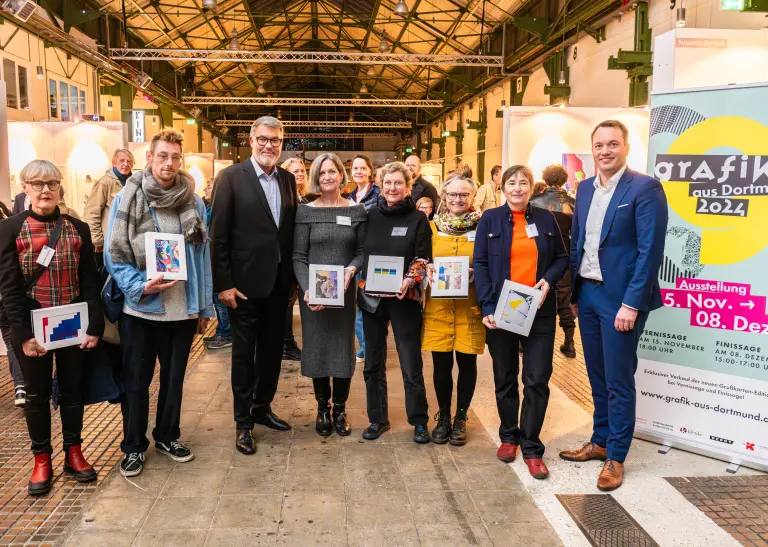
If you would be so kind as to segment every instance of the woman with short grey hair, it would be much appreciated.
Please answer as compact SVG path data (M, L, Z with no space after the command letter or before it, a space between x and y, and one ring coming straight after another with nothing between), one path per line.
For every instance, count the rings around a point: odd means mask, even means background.
M304 344L301 361L302 374L312 378L318 409L316 424L316 432L322 436L329 436L335 428L338 435L347 436L351 430L346 418L345 407L355 366L354 343L356 286L353 279L363 264L363 246L367 219L364 205L352 205L341 197L341 188L346 178L345 168L336 154L322 154L314 160L310 170L310 190L318 193L318 198L312 203L299 206L295 219L293 265L295 274L301 290L300 306ZM334 294L344 294L344 308L329 308L318 305L310 305L310 289L314 289L319 279L309 279L310 264L344 266L343 279L330 279L330 272L323 281L328 291ZM330 404L331 398L334 404L332 414Z

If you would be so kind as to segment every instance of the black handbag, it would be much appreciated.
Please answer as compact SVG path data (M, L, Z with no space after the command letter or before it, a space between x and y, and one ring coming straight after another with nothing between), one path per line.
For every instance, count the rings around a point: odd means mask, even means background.
M117 323L122 314L124 301L124 294L117 283L111 275L107 279L102 291L102 305L105 317L112 323Z

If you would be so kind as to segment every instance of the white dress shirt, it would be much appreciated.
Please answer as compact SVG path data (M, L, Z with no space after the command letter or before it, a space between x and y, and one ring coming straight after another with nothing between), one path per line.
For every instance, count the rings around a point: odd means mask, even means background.
M627 168L626 165L609 179L604 188L601 184L599 174L593 182L595 190L588 214L585 226L585 235L582 260L580 266L579 273L581 277L598 281L603 281L599 260L599 250L601 234L606 212L617 185Z
M267 175L252 155L250 159L258 177L267 199L269 207L276 225L279 226L280 216L281 195L277 175L277 168L273 167L271 174Z

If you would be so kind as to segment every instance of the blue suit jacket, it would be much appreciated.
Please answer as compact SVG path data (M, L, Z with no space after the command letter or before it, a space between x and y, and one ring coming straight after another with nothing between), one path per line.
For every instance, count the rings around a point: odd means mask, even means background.
M656 180L640 173L627 169L619 181L606 211L601 233L598 257L606 293L612 306L618 310L623 304L641 311L650 311L662 307L658 275L663 256L668 217L667 201L662 185ZM575 207L571 237L570 267L572 290L571 302L577 303L580 288L584 281L578 273L584 252L586 223L595 190L593 177L582 182L579 186Z

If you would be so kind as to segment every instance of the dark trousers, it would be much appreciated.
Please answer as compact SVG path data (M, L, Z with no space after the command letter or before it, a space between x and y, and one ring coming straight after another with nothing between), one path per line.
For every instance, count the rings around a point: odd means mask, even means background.
M24 386L25 383L21 369L11 338L11 332L10 327L2 327L1 331L3 340L6 346L8 361L9 359L9 368L13 381L15 387Z
M83 361L83 351L77 346L49 350L43 357L28 357L23 352L21 343L14 338L12 342L13 348L18 357L26 388L26 403L24 411L31 443L32 453L37 454L52 454L51 435L51 415L50 411L54 355L55 356L59 388L59 410L62 424L63 446L65 451L72 446L81 444L81 437L83 418L82 387Z
M638 364L637 347L648 316L648 312L639 312L634 328L628 332L617 331L614 325L619 306L610 303L603 285L584 282L578 295L579 313L579 323L586 365L591 386L594 405L592 442L607 449L607 458L623 463L629 450L634 431L636 399L635 374Z
M230 319L233 335L231 380L234 399L234 417L238 428L252 429L254 424L251 411L255 414L269 412L271 403L277 390L281 366L285 323L284 319L289 296L288 289L281 284L279 271L275 286L266 298L260 299L238 300L236 308L230 308Z
M298 286L294 285L290 293L285 317L284 334L284 342L291 343L291 342L295 343L293 324L294 306L297 300L298 292Z
M333 389L331 390L331 377L321 377L312 379L315 396L316 400L328 402L332 399L334 406L341 406L345 405L349 395L351 384L351 378L343 378L333 377Z
M559 324L562 330L566 332L570 330L571 332L575 330L576 322L570 307L571 293L571 288L570 273L566 272L565 276L556 284L557 310L557 314L559 318Z
M549 317L538 317L534 320L529 336L525 337L500 329L487 329L487 342L492 358L497 406L501 422L499 435L502 442L520 445L524 458L542 458L545 448L539 437L545 417L550 392L548 384L552 373L552 366L555 330L555 316ZM523 362L522 371L523 393L522 410L519 415L520 399L518 387L519 359L520 355L518 348L521 343L523 348Z
M122 404L124 438L120 449L125 453L145 452L150 445L146 435L149 417L149 389L154 373L156 361L160 362L160 382L155 427L152 432L153 439L157 442L167 443L178 440L180 436L180 418L184 378L191 347L197 328L197 319L172 322L150 321L123 313L119 322L123 361L121 375L124 391Z
M453 352L433 352L433 381L439 407L450 409L452 400L453 384L452 372L454 359ZM456 351L456 361L458 365L457 394L457 409L467 410L471 402L475 389L477 377L477 354L467 354Z
M422 318L420 302L410 299L382 298L374 315L363 310L363 324L366 347L365 364L363 373L366 386L368 416L371 423L388 422L388 414L386 365L388 324L391 322L404 383L406 410L409 425L426 425L428 421L428 407L423 372L423 363L421 353L421 338Z

